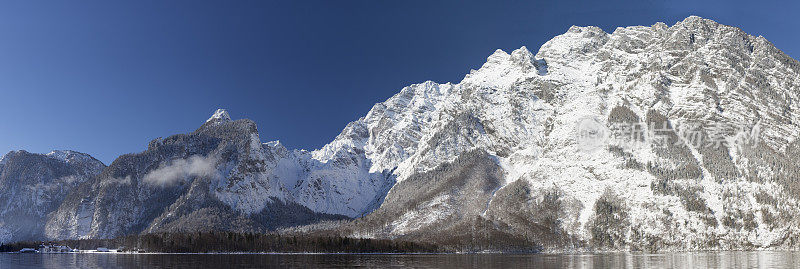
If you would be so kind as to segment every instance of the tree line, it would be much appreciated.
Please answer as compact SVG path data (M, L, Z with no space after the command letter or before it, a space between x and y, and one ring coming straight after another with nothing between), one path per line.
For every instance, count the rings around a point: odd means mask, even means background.
M124 236L111 239L90 239L32 242L19 242L0 245L0 252L9 252L18 251L23 248L36 248L42 244L63 245L82 250L90 250L100 248L118 249L121 251L171 253L214 253L237 252L272 253L380 253L439 252L437 245L395 240L354 238L335 236L290 236L275 234L245 233L229 232L198 232L196 233L162 233Z

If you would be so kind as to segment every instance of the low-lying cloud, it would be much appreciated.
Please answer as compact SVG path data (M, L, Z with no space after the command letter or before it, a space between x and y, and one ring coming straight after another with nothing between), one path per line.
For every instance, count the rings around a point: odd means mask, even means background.
M215 175L217 172L215 168L217 159L214 157L206 157L199 155L195 155L185 159L176 159L167 164L163 164L158 168L146 174L143 178L143 182L150 184L164 186L173 184L191 177L202 177Z

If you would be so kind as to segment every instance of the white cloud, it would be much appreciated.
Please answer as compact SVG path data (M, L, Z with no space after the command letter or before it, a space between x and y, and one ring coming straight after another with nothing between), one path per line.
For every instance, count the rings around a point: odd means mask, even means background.
M199 177L215 175L217 170L215 168L217 159L214 157L204 157L197 154L186 159L177 159L167 164L163 164L158 168L146 174L143 178L143 182L150 184L163 186L172 184L190 177Z

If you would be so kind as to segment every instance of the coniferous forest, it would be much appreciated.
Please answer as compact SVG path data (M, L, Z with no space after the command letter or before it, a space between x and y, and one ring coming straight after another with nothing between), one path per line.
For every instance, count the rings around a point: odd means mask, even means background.
M81 250L91 250L99 248L117 249L124 252L190 253L221 253L240 252L263 253L413 253L430 253L440 251L436 245L411 242L380 239L361 239L333 236L319 236L315 237L301 236L285 236L273 234L221 232L204 232L200 233L167 233L136 235L127 236L110 239L91 239L36 242L19 242L0 245L0 252L9 252L18 251L23 248L36 248L42 244L49 244L62 245Z

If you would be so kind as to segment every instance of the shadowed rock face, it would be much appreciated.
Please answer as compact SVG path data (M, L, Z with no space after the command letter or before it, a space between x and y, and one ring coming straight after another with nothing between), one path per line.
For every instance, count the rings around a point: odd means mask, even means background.
M54 151L48 154L36 154L23 151L12 151L5 155L0 162L0 243L7 242L44 239L44 226L48 214L56 210L68 194L80 184L99 174L105 165L88 155L71 151Z
M496 189L500 187L502 175L501 168L484 152L476 151L463 154L453 162L438 167L432 170L413 175L407 179L395 185L385 199L383 206L365 218L362 222L374 222L386 227L380 232L386 236L397 237L426 236L425 229L432 227L445 229L450 226L457 226L461 222L470 222L487 210L490 199Z

